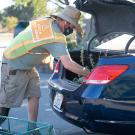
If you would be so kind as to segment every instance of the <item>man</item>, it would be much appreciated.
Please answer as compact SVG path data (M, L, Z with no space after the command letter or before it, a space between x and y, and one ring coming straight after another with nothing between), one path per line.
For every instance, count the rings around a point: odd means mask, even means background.
M33 21L29 23L31 24L27 28L16 36L13 40L8 48L4 52L2 68L2 76L0 94L0 115L3 115L7 116L9 112L10 108L17 107L21 105L24 98L28 99L28 115L30 121L37 121L38 112L39 104L39 99L41 94L40 92L39 75L34 67L41 62L51 54L54 57L61 60L65 68L77 74L82 76L86 76L89 72L88 68L83 67L72 60L70 56L66 46L65 35L68 35L73 32L73 28L80 32L81 28L78 22L81 14L80 11L71 6L67 6L61 13L55 14L50 17ZM3 122L1 119L0 124Z

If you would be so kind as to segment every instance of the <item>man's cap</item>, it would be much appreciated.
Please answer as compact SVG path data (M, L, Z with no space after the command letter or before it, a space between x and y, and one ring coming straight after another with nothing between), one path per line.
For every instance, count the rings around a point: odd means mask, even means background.
M65 7L63 11L55 14L53 14L50 16L57 17L58 17L70 23L75 26L75 27L78 32L82 32L82 30L79 24L78 25L79 18L80 20L81 12L79 10L74 7L68 5L68 6Z

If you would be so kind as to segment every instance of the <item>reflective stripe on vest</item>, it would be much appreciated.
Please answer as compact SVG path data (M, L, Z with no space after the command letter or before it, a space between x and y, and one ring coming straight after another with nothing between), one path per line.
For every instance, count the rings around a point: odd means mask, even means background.
M45 45L52 43L59 43L66 44L66 40L65 36L61 33L59 33L53 32L53 36L52 34L51 38L43 39L42 37L37 39L36 41L34 40L33 42L33 34L30 26L27 27L27 28L16 36L15 40L13 40L8 48L4 51L4 55L7 59L12 60L29 53L30 51L31 53L31 50L40 46ZM48 22L51 23L50 27L51 25L52 27L52 23L53 22ZM45 34L45 32L43 36L47 36Z

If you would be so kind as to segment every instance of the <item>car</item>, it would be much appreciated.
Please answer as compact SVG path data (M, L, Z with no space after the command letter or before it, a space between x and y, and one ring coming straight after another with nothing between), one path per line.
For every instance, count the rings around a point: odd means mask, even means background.
M88 67L90 69L90 73L85 77L81 77L65 69L60 60L56 64L54 72L49 79L48 84L50 91L50 104L52 108L60 117L69 122L79 127L84 129L85 132L89 133L94 132L98 133L115 134L131 134L129 135L135 134L135 30L134 26L135 22L135 5L133 2L124 0L76 0L75 3L76 7L81 11L91 14L94 23L90 23L95 30L94 34L89 34L88 43L83 51L81 50L75 50L70 53L71 57L78 63Z

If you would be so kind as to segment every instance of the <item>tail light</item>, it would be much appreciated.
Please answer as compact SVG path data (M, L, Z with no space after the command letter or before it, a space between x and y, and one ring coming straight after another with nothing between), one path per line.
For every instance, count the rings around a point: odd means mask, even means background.
M103 66L97 66L89 75L84 78L84 84L106 84L112 81L122 74L123 73L128 69L128 65L105 65Z
M60 70L60 65L61 61L59 60L56 64L55 66L54 73L58 74Z

